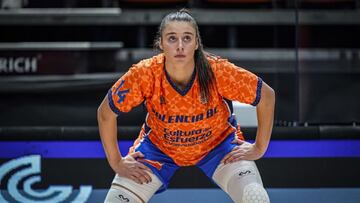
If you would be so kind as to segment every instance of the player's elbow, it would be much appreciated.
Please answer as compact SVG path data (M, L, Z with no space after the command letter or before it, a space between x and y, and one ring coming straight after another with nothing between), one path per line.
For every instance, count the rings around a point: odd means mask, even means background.
M97 117L98 123L106 121L112 119L116 119L116 117L115 113L113 113L109 106L108 102L106 101L107 99L106 97L99 106L97 110Z
M103 104L104 103L100 104L97 110L97 118L98 122L100 122L106 120L107 117L105 112L104 109Z
M268 90L268 94L267 92L269 100L273 101L271 102L274 103L275 103L276 93L275 95L275 90L273 89L269 86Z
M273 89L268 85L265 83L264 83L261 94L262 94L261 96L263 103L265 103L267 105L275 105L275 99L276 95L274 89Z

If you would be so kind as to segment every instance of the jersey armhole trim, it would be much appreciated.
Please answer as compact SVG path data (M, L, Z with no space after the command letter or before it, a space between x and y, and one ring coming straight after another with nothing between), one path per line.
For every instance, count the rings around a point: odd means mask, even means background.
M255 106L259 103L259 102L261 98L262 81L262 80L259 76L258 78L258 82L257 85L256 96L254 102L250 105Z
M120 111L115 105L112 97L112 92L110 88L107 94L108 99L110 108L111 108L111 110L119 116L124 113Z

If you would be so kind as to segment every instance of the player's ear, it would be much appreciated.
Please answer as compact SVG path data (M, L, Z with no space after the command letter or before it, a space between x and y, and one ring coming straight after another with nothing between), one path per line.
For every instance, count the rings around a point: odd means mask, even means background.
M195 50L198 50L199 44L197 39L196 41L196 45Z
M162 42L162 38L160 36L159 41L159 46L160 50L163 50Z
M195 50L198 50L199 46L199 39L200 38L196 37L196 45Z

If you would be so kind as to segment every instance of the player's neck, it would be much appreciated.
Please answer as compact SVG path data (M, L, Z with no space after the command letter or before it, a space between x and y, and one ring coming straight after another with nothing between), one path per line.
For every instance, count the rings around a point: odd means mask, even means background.
M170 78L180 89L184 89L188 84L191 80L195 65L194 63L186 64L169 64L165 63L165 68L167 72L167 73L170 77Z

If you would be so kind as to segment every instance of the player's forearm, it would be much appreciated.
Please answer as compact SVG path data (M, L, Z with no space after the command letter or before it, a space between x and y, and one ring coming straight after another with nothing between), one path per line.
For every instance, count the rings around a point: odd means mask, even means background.
M258 125L255 145L256 145L264 154L267 149L270 139L272 131L273 125L274 116L275 100L275 94L274 90L265 83L263 83L263 85L261 93L261 99L258 105L257 106L257 113Z
M97 117L100 135L104 150L108 161L111 166L112 166L117 163L122 159L122 157L119 150L117 139L117 120L115 115L108 106L107 102L106 104L106 100L105 98L103 102L100 106L97 113Z

